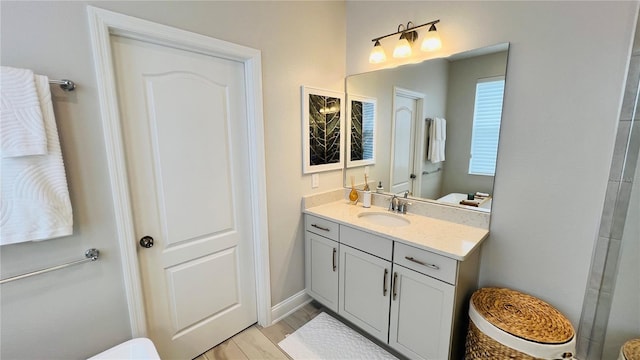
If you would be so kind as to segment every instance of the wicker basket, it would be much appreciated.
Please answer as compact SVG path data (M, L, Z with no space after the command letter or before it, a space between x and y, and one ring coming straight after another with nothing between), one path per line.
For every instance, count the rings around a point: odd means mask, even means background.
M628 341L622 346L620 359L629 360L640 360L640 338L636 338L638 339L633 339Z
M466 343L465 360L482 359L521 359L525 360L538 359L572 359L575 352L575 333L572 325L560 312L550 305L532 296L508 289L500 288L484 288L477 291L472 295L469 310L470 320Z

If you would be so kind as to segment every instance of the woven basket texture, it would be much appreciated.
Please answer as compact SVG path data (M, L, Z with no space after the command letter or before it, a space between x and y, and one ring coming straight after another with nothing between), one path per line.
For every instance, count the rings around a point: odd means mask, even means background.
M472 321L470 321L465 346L465 360L504 360L508 359L531 360L542 360L518 351L502 344L496 341L479 330Z
M512 335L529 341L544 344L565 344L575 336L574 328L565 316L549 304L532 296L514 290L502 288L483 288L475 292L471 297L471 301L479 314L491 324Z
M626 342L623 346L623 353L625 357L626 360L640 360L640 338L636 338L638 339L633 339Z

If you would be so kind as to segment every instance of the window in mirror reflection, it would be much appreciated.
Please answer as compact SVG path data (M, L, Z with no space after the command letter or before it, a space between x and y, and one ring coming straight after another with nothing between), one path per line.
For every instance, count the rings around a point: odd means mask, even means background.
M471 154L468 173L472 175L477 175L494 176L495 172L501 117L505 81L504 76L479 79L476 85L476 89L472 131Z
M347 114L349 114L349 125L346 127L349 129L347 154L348 154L347 166L351 167L367 165L375 163L375 141L376 99L359 96L349 95L349 100L347 103Z

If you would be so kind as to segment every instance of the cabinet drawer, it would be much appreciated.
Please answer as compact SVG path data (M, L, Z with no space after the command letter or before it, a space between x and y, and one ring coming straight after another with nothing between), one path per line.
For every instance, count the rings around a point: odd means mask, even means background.
M393 245L393 241L382 237L358 230L342 225L340 228L340 243L342 243L371 254L390 261L392 260Z
M309 215L305 215L305 228L306 230L333 240L338 242L339 230L339 224L315 216Z
M395 263L446 282L450 284L455 284L456 280L457 261L453 259L444 256L396 242L393 262Z

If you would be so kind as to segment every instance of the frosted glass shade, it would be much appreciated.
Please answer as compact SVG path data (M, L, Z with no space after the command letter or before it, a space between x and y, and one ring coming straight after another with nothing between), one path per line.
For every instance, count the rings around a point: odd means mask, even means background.
M386 61L386 55L383 48L382 47L379 42L376 42L376 43L370 54L369 61L369 62L374 64L377 63L381 63Z
M394 58L405 58L411 56L412 52L410 43L409 42L406 38L401 38L398 42L394 50L393 55Z
M435 29L430 29L425 36L425 38L422 43L421 48L422 51L434 51L440 49L442 45L440 37L438 33Z

